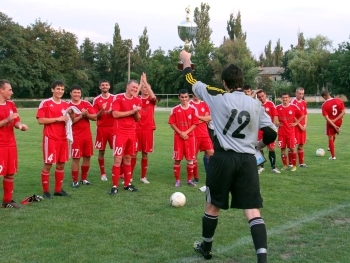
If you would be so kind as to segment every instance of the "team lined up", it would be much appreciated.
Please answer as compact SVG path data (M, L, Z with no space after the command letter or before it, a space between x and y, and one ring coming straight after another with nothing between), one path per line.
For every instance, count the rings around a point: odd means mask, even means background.
M252 93L251 85L245 85L244 90L245 94L257 98L262 104L267 114L271 117L271 121L278 127L278 146L281 150L281 158L283 166L281 170L297 171L297 159L299 162L299 167L304 168L309 167L305 164L304 147L306 140L306 134L308 118L307 105L304 99L304 89L301 87L296 88L295 97L291 100L288 93L283 93L281 97L282 103L278 105L267 99L265 90L259 89ZM328 137L328 149L331 155L328 159L336 160L334 143L336 136L339 132L342 124L342 119L345 113L345 107L343 102L338 98L332 98L327 90L323 90L320 95L326 100L322 106L322 114L326 120L326 130L325 132ZM268 156L271 166L272 173L281 173L276 167L275 141L267 146L268 152ZM258 141L262 139L263 132L259 129L258 137ZM264 165L260 165L258 168L259 175L264 169ZM288 147L288 154L285 152Z
M87 185L93 184L88 180L88 174L90 167L90 159L93 154L93 145L90 121L97 121L97 130L95 144L95 148L99 150L98 161L103 182L107 180L104 164L104 153L107 142L113 151L114 161L112 168L112 188L109 194L116 194L118 190L118 180L122 174L124 178L124 190L133 191L139 190L131 183L133 169L136 164L136 151L142 151L142 164L141 182L149 183L146 177L148 163L147 154L153 151L153 133L155 129L154 114L154 109L156 102L155 96L150 86L147 82L146 74L142 73L139 85L136 80L131 80L127 83L125 93L114 95L109 93L110 86L108 80L102 80L99 85L102 94L95 98L92 106L88 101L82 100L82 88L76 84L70 88L71 101L67 102L62 99L65 87L63 81L55 81L51 86L52 97L41 102L37 111L36 117L39 124L43 126L43 138L42 142L43 166L41 173L41 180L44 198L48 199L52 198L50 191L50 174L51 168L55 163L54 179L55 177L54 196L68 196L67 192L62 188L64 177L64 166L71 156L72 187L79 187L79 167L81 171L80 184ZM17 170L17 148L13 127L24 131L28 130L27 125L21 123L15 104L10 99L13 93L10 83L6 80L0 80L0 176L4 176L3 184L4 194L2 208L21 208L12 198L14 186L13 177ZM80 166L80 158L84 159ZM121 174L121 165L124 169Z
M89 185L88 175L93 148L98 149L98 162L102 181L107 181L104 157L107 142L113 151L114 161L111 170L112 187L110 194L118 193L119 177L124 178L123 186L125 190L134 191L138 190L132 183L132 176L136 161L136 155L138 151L142 152L140 181L147 184L148 153L153 153L155 124L154 117L156 97L147 81L146 73L143 73L138 84L134 79L127 83L125 93L115 95L109 94L110 84L106 79L99 82L101 94L94 99L92 105L87 101L82 100L82 88L77 85L72 86L70 91L71 99L68 103L61 99L64 93L64 83L58 80L51 85L52 97L41 102L36 115L39 124L44 125L42 142L43 164L41 179L44 198L51 198L50 189L50 172L53 164L56 164L54 174L55 179L54 196L68 196L62 188L64 176L64 166L70 156L72 158L71 171L73 187L79 187L80 184ZM172 109L168 122L174 131L174 149L173 153L175 186L180 187L180 161L185 157L187 164L187 185L194 186L199 182L197 160L199 151L204 151L203 160L206 172L210 156L214 153L212 141L209 137L211 120L210 110L207 104L194 96L190 102L188 90L182 90L179 94L180 104ZM266 99L266 93L259 89L256 94L274 124L278 127L278 145L281 149L281 155L283 166L282 170L290 169L295 172L298 155L299 167L307 167L304 161L304 145L306 141L307 112L303 88L297 88L296 98L291 101L287 93L282 94L282 104L276 106ZM15 104L10 99L13 93L10 83L6 80L0 80L0 167L0 176L3 176L3 186L4 192L2 207L19 207L12 199L14 186L13 178L18 166L16 141L14 134L14 128L24 131L28 130L27 125L21 123ZM336 160L334 142L340 129L345 111L344 103L339 99L331 97L328 91L322 91L321 96L326 100L322 107L322 113L326 120L326 132L332 160ZM279 173L276 165L275 142L267 146L272 172ZM94 146L89 121L98 121ZM71 129L72 145L67 145L67 133ZM262 138L262 131L259 131L258 140ZM289 149L288 158L285 149Z

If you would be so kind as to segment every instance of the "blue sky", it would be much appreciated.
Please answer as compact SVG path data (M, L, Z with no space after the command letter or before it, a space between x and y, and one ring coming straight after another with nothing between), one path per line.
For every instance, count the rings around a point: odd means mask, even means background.
M184 0L170 1L144 1L136 0L132 1L86 0L49 0L0 0L0 11L6 14L22 26L27 26L34 23L36 19L50 23L52 27L57 29L61 28L76 34L80 44L86 36L96 43L112 42L115 22L119 24L123 39L132 38L134 46L138 44L138 39L145 27L147 27L151 49L154 50L160 47L166 51L183 44L177 35L177 25L186 18L185 8L189 5L193 16L194 7L200 7L201 2L206 2L210 7L210 25L213 31L211 38L215 46L220 46L225 35L227 37L226 25L231 13L241 12L243 29L247 34L247 45L257 58L271 39L273 48L279 38L285 51L289 49L291 44L296 44L298 31L303 32L306 38L312 38L319 34L327 37L332 41L335 48L340 42L349 41L350 31L350 2L343 0L323 1L303 1L299 0L289 1L266 0L262 1L246 1L242 0L230 1L221 0L195 1Z

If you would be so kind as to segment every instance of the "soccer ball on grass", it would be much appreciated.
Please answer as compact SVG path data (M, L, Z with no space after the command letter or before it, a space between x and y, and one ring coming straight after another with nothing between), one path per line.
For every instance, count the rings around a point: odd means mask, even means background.
M321 149L317 149L316 151L316 155L320 157L324 156L325 155L325 151L324 150L320 148Z
M180 192L175 192L171 195L170 200L170 204L174 207L180 207L184 206L186 202L186 198L184 194Z

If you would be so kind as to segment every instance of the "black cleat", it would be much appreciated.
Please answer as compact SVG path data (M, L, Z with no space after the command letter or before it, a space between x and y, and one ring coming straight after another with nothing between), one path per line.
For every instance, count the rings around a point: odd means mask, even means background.
M135 192L139 190L133 185L131 184L127 186L124 186L124 190L129 190L127 191Z
M199 178L196 178L192 181L195 183L199 183Z
M110 191L109 193L110 195L114 195L118 193L118 188L115 186L113 186Z
M202 243L196 241L193 246L193 247L196 252L201 254L204 258L208 260L212 258L212 252L210 251L203 251L202 247Z
M92 185L92 183L90 181L86 180L82 180L81 179L80 184L85 185Z
M2 208L14 208L18 209L22 208L21 206L17 204L14 200L9 201L11 202L3 202L2 204Z
M69 196L69 194L62 189L62 190L58 192L54 192L54 196Z
M48 192L44 192L43 194L43 198L46 199L52 199L52 197L50 193Z

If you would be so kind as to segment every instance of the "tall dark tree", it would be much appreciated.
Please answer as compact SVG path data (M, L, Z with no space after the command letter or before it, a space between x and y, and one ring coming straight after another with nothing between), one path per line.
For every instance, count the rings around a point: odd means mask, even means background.
M272 67L274 63L274 60L272 50L272 44L271 39L266 47L265 45L264 51L265 57L265 65L263 66Z
M82 83L84 90L87 90L87 95L91 96L95 96L96 94L96 88L98 84L99 78L98 72L96 70L96 44L89 39L90 38L85 38L83 42L80 46L79 54L80 53L81 64L80 68L84 71L88 78L86 82Z
M192 60L195 65L195 73L196 77L205 83L210 84L212 84L212 79L214 75L214 74L211 63L210 64L211 59L211 55L214 50L214 45L208 41L203 41L197 44L195 52L192 57Z
M211 62L215 75L213 79L214 85L222 87L221 78L221 71L224 66L230 63L234 63L241 68L244 74L245 83L252 85L255 83L255 77L258 71L256 67L255 62L247 45L244 39L237 39L234 41L230 40L226 40L220 47L215 49L213 53L213 58Z
M147 32L147 28L145 27L143 31L143 33L139 38L139 43L135 48L132 59L133 61L133 72L140 74L146 70L146 66L150 58L152 52L150 48L149 39Z
M338 94L345 94L349 100L350 96L350 76L349 72L350 58L350 41L344 42L338 45L338 47L334 53L330 54L329 58L329 62L326 68L323 72L322 75L329 86L333 93Z
M127 40L123 40L120 33L120 29L117 23L115 25L113 39L113 43L111 47L111 77L110 81L111 81L112 90L121 82L125 87L125 81L127 80L128 66L128 57L132 50L132 40L128 39ZM113 91L117 93L117 90ZM120 89L119 87L115 89Z
M30 74L31 66L26 57L28 52L27 39L27 32L23 27L12 21L12 19L0 11L0 78L7 78L11 83L14 94L14 97L20 97L24 94L33 97L34 93L30 89L34 86L29 79L28 81L28 75Z
M276 44L276 47L274 48L273 55L273 61L274 59L273 65L277 67L280 67L282 63L283 53L283 48L280 43L280 39L279 38Z
M240 11L238 11L237 16L235 20L235 28L234 26L235 37L239 39L244 39L242 40L246 41L246 32L243 33L241 19L241 15Z
M212 29L211 29L209 24L210 20L209 12L210 8L210 6L209 5L205 3L201 3L201 5L200 10L197 6L194 11L194 21L197 25L198 26L196 36L192 42L194 47L196 48L196 45L201 42L205 41L210 42L211 40Z
M226 27L229 37L229 39L234 41L236 39L243 39L245 42L246 38L246 33L244 32L243 34L241 19L241 14L239 10L238 12L236 18L232 12L230 15L230 17L228 21L227 22L227 27Z
M227 26L226 28L228 33L229 39L233 41L235 38L235 24L236 20L233 13L231 13L230 16L229 20L227 22Z
M283 65L287 73L282 74L284 79L304 88L306 93L319 93L321 89L326 83L323 73L327 66L328 61L330 53L330 49L333 42L326 37L318 34L315 38L311 38L306 40L304 49L294 48L286 53L283 61Z

